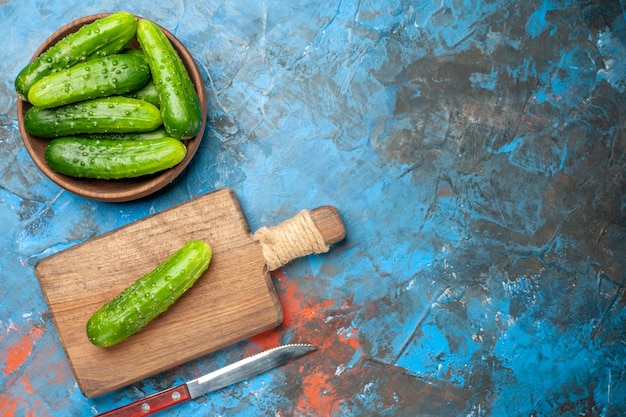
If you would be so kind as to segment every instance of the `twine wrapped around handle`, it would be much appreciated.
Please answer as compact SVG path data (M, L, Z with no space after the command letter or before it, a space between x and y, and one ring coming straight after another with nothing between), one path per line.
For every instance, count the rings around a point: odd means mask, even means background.
M320 231L308 210L303 210L295 216L276 226L270 227L262 227L254 234L254 238L261 243L263 254L268 266L269 270L273 271L285 265L293 259L314 253L317 254L326 252L331 248Z

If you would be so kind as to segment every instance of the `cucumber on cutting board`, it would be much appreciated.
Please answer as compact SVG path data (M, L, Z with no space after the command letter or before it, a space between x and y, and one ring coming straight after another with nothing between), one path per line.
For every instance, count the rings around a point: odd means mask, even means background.
M164 312L186 291L191 287L208 267L212 257L212 249L206 242L198 240L191 240L184 245L153 270L136 281L117 296L104 305L91 316L86 325L87 336L94 345L102 347L112 346L124 340L141 329L160 314Z

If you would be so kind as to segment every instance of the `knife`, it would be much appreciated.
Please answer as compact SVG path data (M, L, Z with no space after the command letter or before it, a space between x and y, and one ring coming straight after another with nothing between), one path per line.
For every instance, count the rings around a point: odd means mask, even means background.
M137 401L98 415L102 417L132 417L147 416L180 403L197 398L208 393L252 377L284 364L317 349L314 345L307 344L287 344L251 356L193 380L177 386L157 393Z

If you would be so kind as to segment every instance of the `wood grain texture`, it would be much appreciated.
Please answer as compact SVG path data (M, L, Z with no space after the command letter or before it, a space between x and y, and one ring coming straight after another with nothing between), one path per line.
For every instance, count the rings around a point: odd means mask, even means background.
M323 238L325 243L330 246L342 241L345 237L346 233L344 224L336 207L332 206L321 206L310 211L311 218Z
M260 244L253 239L236 197L230 189L224 189L200 197L80 244L41 260L36 267L36 273L81 391L88 397L95 397L181 364L276 326L282 322L282 310L264 261ZM192 288L171 307L141 331L118 345L108 348L95 347L87 339L85 325L90 316L102 305L156 266L191 238L206 240L213 247L213 259L208 269Z

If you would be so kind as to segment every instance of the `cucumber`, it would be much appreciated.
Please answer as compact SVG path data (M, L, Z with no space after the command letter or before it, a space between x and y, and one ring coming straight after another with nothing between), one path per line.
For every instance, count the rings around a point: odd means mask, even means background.
M160 107L160 102L159 93L153 80L151 79L145 86L138 90L128 94L125 96L141 99L147 101L155 106ZM135 56L144 60L147 65L148 63L146 56L143 50L136 48L128 48L130 49L125 49L124 53L126 54Z
M89 100L49 109L45 109L38 107L32 107L24 114L24 127L31 135L47 138L84 134L103 133L115 133L146 132L154 130L162 126L162 120L158 107L142 100L119 96L111 96Z
M153 80L149 80L149 82L143 87L138 90L133 92L125 95L128 97L140 99L148 102L156 106L156 107L160 107L160 100L158 91L155 84Z
M137 56L126 54L114 54L106 56L90 58L86 61L75 65L62 71L45 76L33 84L28 94L28 100L32 105L44 108L50 108L95 98L125 94L143 88L150 80L150 69L145 60Z
M167 310L183 293L191 287L208 267L212 257L212 249L205 241L193 240L185 244L156 268L138 280L94 313L87 322L86 331L90 342L99 347L107 347L117 344L140 330L156 317Z
M169 40L159 26L153 22L145 19L139 19L137 29L137 39L145 54L152 73L152 77L159 92L161 112L165 128L171 136L180 139L187 139L196 135L200 131L202 120L202 113L197 92L181 59Z
M85 137L97 139L125 140L148 140L165 138L169 138L169 135L163 127L147 132L121 133L108 133L94 134L86 136Z
M173 167L182 161L186 154L186 146L180 141L173 138L163 138L159 139L126 141L88 138L75 136L52 139L46 148L45 157L48 164L55 172L69 176L81 178L110 179L132 178L155 173Z
M99 19L82 27L77 31L66 36L41 54L25 67L21 71L16 78L15 83L16 90L21 99L26 100L30 89L34 83L45 76L57 71L67 68L92 56L103 56L119 52L132 40L136 33L137 25L137 18L132 14L124 11L120 11Z
M129 48L125 48L122 52L126 54L132 55L140 57L145 60L145 53L140 48L136 48L130 47Z

